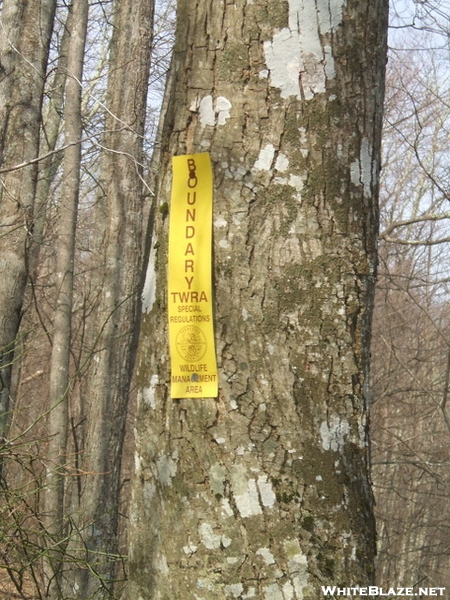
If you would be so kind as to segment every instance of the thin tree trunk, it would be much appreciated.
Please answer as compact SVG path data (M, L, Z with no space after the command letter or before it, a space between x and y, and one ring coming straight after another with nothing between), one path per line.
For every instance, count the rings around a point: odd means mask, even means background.
M369 348L376 262L377 200L388 5L386 0L332 0L325 2L302 0L222 3L179 0L172 90L166 119L157 193L158 202L148 270L137 372L139 391L136 427L137 443L130 539L130 600L168 598L255 598L267 600L324 598L320 585L369 585L373 580L375 533L369 474L369 454L367 429ZM171 399L167 320L167 283L168 207L171 184L171 156L210 153L214 174L214 263L216 340L220 379L218 398ZM201 314L202 304L181 305L180 315Z
M48 558L48 572L49 598L61 597L61 576L64 559L64 548L60 546L64 539L64 498L66 457L69 426L69 397L71 326L73 295L75 242L80 182L81 145L77 143L81 138L82 127L81 112L81 86L89 7L88 0L76 0L69 9L73 12L73 26L71 30L67 63L67 75L65 89L65 144L68 146L64 152L62 195L58 218L58 234L56 250L56 283L57 287L53 320L53 338L50 368L50 385L49 389L50 409L48 417L47 430L49 438L47 456L47 471L45 497L45 512L48 532L51 536L52 546Z
M73 14L69 9L62 35L56 69L48 91L48 100L42 118L42 132L40 152L44 155L51 154L46 158L39 162L38 171L38 178L36 190L35 213L33 224L33 231L32 246L30 250L30 273L33 283L36 279L39 262L39 255L44 238L50 189L63 159L63 152L52 154L57 146L58 139L61 134L64 108L64 93L67 74L67 57L73 23Z

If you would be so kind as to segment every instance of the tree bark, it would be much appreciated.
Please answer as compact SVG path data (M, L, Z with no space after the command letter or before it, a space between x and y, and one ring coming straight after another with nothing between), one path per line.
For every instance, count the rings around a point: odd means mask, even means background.
M373 582L375 532L369 474L368 408L369 398L369 347L376 266L377 202L388 5L386 0L335 0L313 3L304 0L220 3L179 1L173 79L165 125L158 186L158 205L146 282L137 375L140 389L136 427L137 445L130 538L130 600L186 598L263 598L269 600L324 597L320 585L366 585ZM169 397L170 369L168 350L166 279L168 223L167 214L171 183L170 156L208 151L212 158L215 181L214 216L214 269L217 354L220 374L219 398L173 400Z
M103 290L95 316L96 343L93 352L92 367L83 390L87 428L85 434L82 468L85 473L79 504L78 529L86 549L85 556L93 570L80 569L76 576L76 584L80 598L90 598L95 592L101 597L111 597L118 554L118 518L121 477L121 458L126 425L128 400L137 344L136 335L140 301L139 293L142 279L145 187L143 165L143 146L153 21L153 0L117 0L115 4L114 29L111 45L110 68L108 80L106 130L103 140L100 178L104 195L99 198L99 211L103 216L105 225L104 252L104 265L99 284Z
M68 53L65 92L65 143L67 147L64 152L62 195L58 216L58 233L56 251L56 293L53 326L52 351L50 364L49 409L47 424L48 441L45 501L45 514L47 529L52 543L46 558L48 590L48 597L53 598L62 597L61 579L65 548L60 546L65 537L64 510L65 471L67 459L67 446L69 427L69 401L71 326L72 317L76 228L80 185L81 143L82 125L81 111L82 91L81 87L89 7L88 0L78 0L70 6L73 16Z
M11 377L15 347L27 277L27 254L33 226L37 165L32 164L15 171L10 168L34 159L38 156L42 98L56 0L43 0L39 2L4 0L1 7L0 50L0 240L0 352L2 360L0 367L0 436L7 436L10 409Z
M67 57L73 24L72 11L68 11L58 51L58 58L57 65L47 92L48 100L42 111L42 132L40 150L41 155L49 155L39 162L35 202L35 214L33 222L33 231L32 246L30 250L29 267L30 276L33 282L37 280L40 263L39 257L42 245L44 243L47 220L47 209L50 199L50 191L63 159L63 152L54 153L57 146L58 139L63 130L64 98L67 73Z

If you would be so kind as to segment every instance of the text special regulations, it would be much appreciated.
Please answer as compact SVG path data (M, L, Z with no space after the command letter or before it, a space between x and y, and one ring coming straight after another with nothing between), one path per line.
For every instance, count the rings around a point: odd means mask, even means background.
M209 153L178 156L172 158L173 174L169 230L168 299L169 335L171 362L171 398L197 398L216 397L218 393L218 378L214 339L212 295L212 218L213 184L211 163Z

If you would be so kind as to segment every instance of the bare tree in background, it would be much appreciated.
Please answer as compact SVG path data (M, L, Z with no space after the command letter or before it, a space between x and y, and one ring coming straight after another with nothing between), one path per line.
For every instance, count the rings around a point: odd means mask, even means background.
M28 250L32 234L37 171L37 164L33 162L39 153L41 110L49 47L56 4L56 0L43 0L39 2L28 2L24 0L3 0L1 7L0 48L0 251L0 353L2 361L0 368L0 436L6 437L10 412L11 377L27 277ZM15 168L22 164L28 165L21 168Z
M9 461L7 486L19 485L28 492L18 496L17 523L28 523L27 542L17 553L13 566L1 562L18 592L23 594L26 568L38 594L45 594L50 581L50 596L89 598L95 594L112 598L118 557L117 535L122 453L130 383L133 369L143 255L143 239L150 202L146 183L144 143L151 46L153 30L153 1L130 2L118 0L113 3L92 3L89 18L88 43L76 69L68 64L68 55L75 50L73 29L79 20L67 15L67 6L58 6L58 12L43 12L50 3L0 3L4 54L1 59L6 72L2 108L13 107L17 114L34 91L23 79L40 74L40 97L33 98L33 114L26 112L28 130L18 126L18 117L3 137L2 190L12 190L11 183L32 174L34 187L23 194L28 205L1 239L9 255L14 255L22 277L20 290L12 277L4 285L7 300L13 299L17 316L13 335L2 329L22 352L15 355L15 388L18 398L11 439L0 449ZM53 25L55 34L50 66L38 64L40 47L33 37L31 58L24 43L48 23L47 51ZM12 353L3 352L2 378L5 398L9 400ZM22 457L10 448L30 447L26 460L29 468L20 470ZM42 555L49 567L45 585L37 565ZM22 331L17 340L17 327L24 297ZM52 409L48 415L49 429L43 426L48 397ZM31 129L41 147L27 145ZM26 266L30 267L29 295L25 295ZM19 79L20 59L29 71ZM14 498L13 489L1 487L5 497ZM21 207L10 194L10 206L16 210ZM42 115L42 94L45 79L45 107ZM80 98L82 66L84 70L83 94ZM15 345L0 338L4 349ZM77 10L87 9L87 3L77 3ZM40 501L45 482L45 507ZM8 275L15 275L3 259ZM80 216L75 236L76 210ZM17 94L9 102L5 93ZM151 81L162 75L153 72ZM51 367L47 357L53 352ZM6 314L5 324L13 323ZM41 461L45 454L45 470Z
M58 235L56 244L56 285L55 308L53 314L52 349L50 368L49 398L50 402L47 424L48 444L45 498L45 513L47 530L51 537L52 544L49 549L47 578L49 587L48 596L54 599L63 597L61 583L64 550L60 546L68 533L64 523L66 475L65 470L68 450L69 420L70 357L74 285L75 240L80 187L80 175L82 124L81 116L83 67L89 7L88 0L78 0L70 6L72 18L68 48L64 109L65 113L64 130L66 147L64 151L62 196L58 216Z
M450 207L448 154L450 115L447 101L449 88L447 39L449 6L445 1L418 3L400 3L393 17L393 26L402 26L391 38L392 47L388 70L384 136L384 164L382 175L379 283L376 297L373 346L373 389L374 403L372 411L373 478L377 510L379 548L377 564L378 582L397 581L424 587L445 585L450 561L448 542L448 482L450 473L448 396L449 382L449 275ZM407 24L414 30L405 34Z
M78 500L77 528L85 548L85 557L93 569L79 570L76 585L81 597L90 597L99 586L99 577L106 582L113 582L117 554L118 500L121 482L121 462L130 387L136 350L139 300L143 263L143 235L148 214L149 192L144 182L143 150L154 9L152 0L117 0L115 4L114 27L111 44L106 104L105 133L102 137L102 148L97 217L104 226L102 269L96 282L101 294L94 312L96 321L93 352L95 356L82 391L83 410L86 417L85 436L80 466L85 474ZM104 595L109 598L110 590L105 582Z

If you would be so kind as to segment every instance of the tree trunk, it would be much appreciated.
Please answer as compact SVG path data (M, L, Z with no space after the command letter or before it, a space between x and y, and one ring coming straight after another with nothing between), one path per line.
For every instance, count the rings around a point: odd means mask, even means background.
M69 399L71 328L73 296L75 241L80 182L81 146L82 123L81 114L81 86L89 7L88 0L78 0L69 8L73 13L73 23L68 51L66 84L65 89L65 143L62 194L58 217L58 233L56 255L56 295L53 319L53 338L50 368L50 379L49 396L50 404L47 425L48 442L45 502L45 512L48 532L51 536L52 546L47 557L47 578L50 598L61 597L61 579L64 550L60 545L64 539L64 500L65 474L69 425Z
M111 597L118 551L117 541L118 515L121 478L121 457L125 432L128 399L137 343L136 330L139 313L139 293L142 278L144 215L143 145L153 20L153 2L149 0L117 0L115 6L114 31L111 45L110 68L108 81L106 131L103 141L103 152L100 177L105 195L99 199L99 206L105 220L104 267L100 282L103 292L95 315L97 336L92 365L83 393L86 403L87 428L82 464L85 474L79 505L79 530L86 549L85 559L91 564L92 571L86 569L78 571L76 583L79 598L90 598L97 590L100 596Z
M35 163L16 170L16 165L25 164L38 157L42 99L50 38L52 31L56 0L43 0L39 2L4 0L1 7L0 52L0 221L1 228L0 241L0 353L2 361L0 368L0 437L7 435L10 408L11 378L15 347L27 277L27 259L28 247L32 231L37 168Z
M42 111L42 131L40 153L47 156L39 162L35 202L35 214L33 222L33 230L32 247L30 251L29 266L30 276L33 283L36 281L40 264L39 258L42 245L44 243L47 220L47 208L50 201L50 191L63 159L63 152L54 153L57 146L58 139L63 129L64 97L67 72L67 57L73 25L72 11L68 11L58 50L58 58L57 65L47 92L48 100Z
M381 122L386 54L387 0L334 0L316 3L303 0L219 3L179 1L172 94L166 116L159 176L157 213L146 280L138 369L137 446L130 539L130 599L255 598L268 599L323 598L321 585L363 586L373 582L375 534L369 473L368 410L369 345L376 265L377 205ZM171 400L167 322L167 211L171 182L170 156L209 151L215 177L214 220L215 331L220 378L218 398Z

